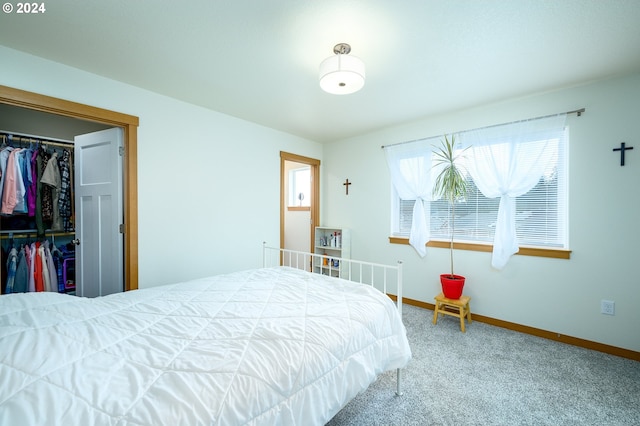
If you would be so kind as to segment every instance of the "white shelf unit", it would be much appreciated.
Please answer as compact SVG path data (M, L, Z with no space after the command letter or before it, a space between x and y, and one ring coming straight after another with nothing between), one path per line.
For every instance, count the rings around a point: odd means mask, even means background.
M320 226L315 228L314 253L328 256L328 258L314 258L313 272L327 274L325 275L339 276L341 266L339 259L350 259L351 255L350 251L351 241L350 230L345 228Z

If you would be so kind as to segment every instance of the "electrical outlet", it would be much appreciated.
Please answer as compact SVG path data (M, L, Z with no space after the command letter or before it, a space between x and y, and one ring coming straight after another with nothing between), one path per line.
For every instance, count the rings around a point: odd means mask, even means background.
M611 315L615 315L615 302L610 300L601 300L601 312L602 314Z

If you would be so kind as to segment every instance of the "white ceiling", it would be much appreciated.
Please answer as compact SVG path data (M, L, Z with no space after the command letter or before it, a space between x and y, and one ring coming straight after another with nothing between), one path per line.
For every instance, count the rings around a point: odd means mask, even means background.
M319 142L336 140L423 117L513 97L560 88L610 76L640 71L640 0L220 0L135 0L57 0L44 2L47 11L37 15L0 14L0 44ZM367 82L361 91L351 95L337 96L321 92L318 83L318 64L333 53L334 44L348 42L354 55L366 62Z

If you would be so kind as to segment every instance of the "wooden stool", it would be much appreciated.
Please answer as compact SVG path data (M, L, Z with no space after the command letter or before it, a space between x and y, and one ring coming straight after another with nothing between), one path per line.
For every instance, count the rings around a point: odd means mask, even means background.
M469 323L472 322L469 302L471 298L468 296L462 296L458 299L451 299L444 297L443 293L441 293L435 297L435 306L433 320L433 325L437 324L438 315L440 314L449 315L460 318L461 331L465 333L465 325L464 318L466 317Z

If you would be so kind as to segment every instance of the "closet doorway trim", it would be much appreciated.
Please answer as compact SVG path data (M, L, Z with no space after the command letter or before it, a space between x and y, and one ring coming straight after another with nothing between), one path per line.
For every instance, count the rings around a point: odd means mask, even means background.
M123 129L123 141L125 153L123 157L123 174L124 192L123 197L124 219L124 273L125 291L138 289L138 238L137 175L137 130L139 123L138 117L48 96L0 85L0 103L4 104L63 116L91 121Z

